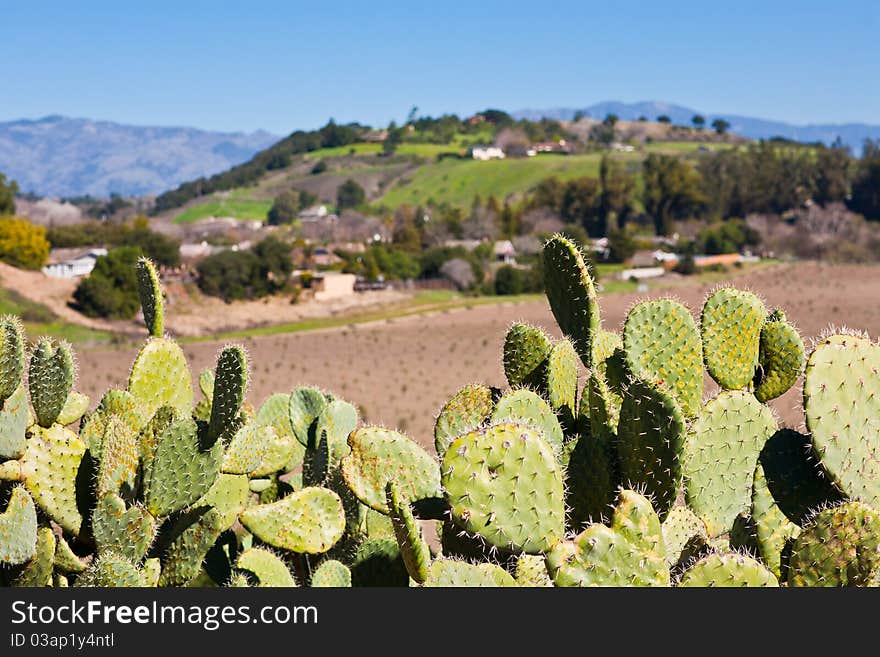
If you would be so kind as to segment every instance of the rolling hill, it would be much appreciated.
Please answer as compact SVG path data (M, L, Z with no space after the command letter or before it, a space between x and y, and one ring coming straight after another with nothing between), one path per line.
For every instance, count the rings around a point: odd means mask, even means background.
M731 123L730 131L752 139L764 139L779 137L807 143L822 142L829 145L838 138L858 155L865 139L880 139L880 125L857 123L796 125L790 123L730 114L716 114L701 112L695 109L668 103L653 101L626 103L618 101L604 101L582 108L526 109L512 112L513 117L534 120L545 118L560 120L571 120L579 110L591 117L601 119L610 113L616 114L621 120L635 121L642 115L653 121L657 116L666 114L675 124L690 125L692 117L696 114L704 115L708 126L715 118L722 118Z
M0 123L0 171L17 181L22 192L33 192L42 196L63 197L86 196L107 197L112 193L128 196L156 194L186 181L222 171L247 160L276 141L277 137L266 132L244 133L218 133L183 127L154 127L125 125L111 122L59 116L49 116L35 120L22 120Z

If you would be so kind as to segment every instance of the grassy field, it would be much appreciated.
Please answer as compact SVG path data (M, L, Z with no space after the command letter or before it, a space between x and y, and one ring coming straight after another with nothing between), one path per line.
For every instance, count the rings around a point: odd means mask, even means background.
M543 179L553 175L565 179L583 176L598 176L601 154L587 154L582 155L542 155L530 158L485 161L447 159L422 168L407 180L400 181L375 203L380 206L395 207L404 203L416 205L430 202L469 206L474 196L478 194L483 198L493 195L502 200L511 194L525 192ZM620 159L628 159L639 156L634 154Z
M243 220L265 221L269 210L272 205L272 199L257 199L244 197L246 190L236 190L235 193L226 198L210 197L203 202L185 209L174 218L174 222L180 224L191 223L207 217L233 217Z
M41 337L50 337L63 339L75 344L90 343L106 343L111 341L113 337L110 333L91 329L62 321L49 309L42 305L26 299L13 290L0 287L0 315L12 314L22 318L28 339L33 341Z

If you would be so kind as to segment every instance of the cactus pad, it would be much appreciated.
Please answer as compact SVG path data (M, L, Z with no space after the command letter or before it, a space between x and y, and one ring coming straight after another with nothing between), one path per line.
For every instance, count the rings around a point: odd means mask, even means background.
M427 576L427 571L431 558L430 552L427 544L424 540L421 529L414 517L409 503L401 497L394 481L389 481L386 489L387 501L394 532L405 564L410 577L418 583L424 583Z
M638 377L663 386L675 397L686 417L695 417L699 412L701 404L703 381L700 334L691 314L685 306L669 299L658 299L637 304L628 313L624 327L624 343L628 369Z
M758 552L762 560L776 577L780 577L783 569L783 553L790 541L800 533L800 527L788 519L776 503L768 487L763 468L760 458L754 474L752 496L751 517L753 521L755 530L755 538L758 548Z
M661 524L649 501L643 496L631 490L621 490L618 504L614 511L610 527L600 524L594 524L570 541L560 543L547 554L547 567L557 586L669 586L670 579Z
M143 507L133 506L127 509L124 501L116 493L108 493L100 497L92 515L92 530L99 553L112 552L138 563L146 553L153 541L156 530L156 521Z
M710 535L714 537L729 531L736 516L750 508L753 476L760 451L776 430L776 423L769 408L759 403L750 392L738 391L723 391L705 405L703 411L693 424L686 439L682 459L682 466L685 477L685 491L688 504L706 524Z
M221 471L230 474L248 474L257 470L269 451L272 444L278 437L274 427L251 422L245 425L238 430L230 442L224 454Z
M308 447L310 439L310 431L321 412L329 402L325 393L315 388L301 387L296 389L290 394L289 409L289 420L294 436L303 447Z
M449 559L439 559L431 563L424 586L429 587L514 587L518 585L511 575L502 568L496 565L487 563L475 564Z
M48 339L43 339L36 345L32 354L29 369L29 385L30 397L37 423L46 429L54 423L63 409L73 385L75 366L73 355L69 345L64 342L54 342Z
M52 577L56 539L52 529L48 527L40 527L37 532L36 547L33 557L23 566L19 568L11 586L20 587L44 587L50 585Z
M200 507L186 512L175 520L164 539L167 543L161 574L158 581L158 586L182 586L188 584L199 575L206 555L217 540L224 529L224 520L221 514L215 510L207 507Z
M250 548L241 553L236 563L238 568L252 573L257 579L260 587L296 587L297 583L285 564L280 558L268 550L260 548Z
M804 368L805 352L803 342L797 330L786 322L785 317L779 310L771 314L761 330L759 348L759 369L756 377L754 393L759 402L766 402L783 394L794 384Z
M71 391L64 406L56 421L59 425L66 426L79 422L88 410L90 403L89 397L81 393Z
M295 439L290 420L290 394L276 393L268 397L259 409L256 416L256 422L264 426L273 426L280 437L289 437L294 447L293 453L289 458L289 462L285 469L291 470L302 462L305 447Z
M324 561L313 571L310 582L310 586L314 588L348 588L352 586L352 573L346 565L337 560L329 559Z
M7 565L18 565L26 562L34 557L37 545L37 517L35 505L31 497L25 488L17 485L12 491L8 504L4 512L0 513L0 564Z
M424 499L441 497L440 474L437 462L415 442L396 431L375 427L361 427L350 433L348 441L351 452L342 459L341 468L345 483L362 503L385 514L389 513L385 491L388 481L394 480L402 497L413 503Z
M499 399L491 417L491 424L507 423L522 424L533 427L551 448L556 455L560 454L563 446L564 438L562 428L555 413L548 403L540 396L528 389L520 389L509 392Z
M708 542L708 535L706 527L702 520L694 514L692 510L686 506L675 506L670 512L662 524L662 530L666 552L666 560L671 567L680 561L687 545L696 537Z
M762 301L752 293L723 286L708 297L702 309L701 324L704 362L711 377L724 389L733 390L745 388L752 382L758 362L761 330L767 313Z
M562 340L553 345L547 360L546 380L544 388L551 408L559 414L568 429L573 423L577 411L578 367L579 359L571 343L567 340Z
M851 335L839 334L829 336L816 346L806 366L804 388L804 401L806 424L812 435L814 450L822 464L840 490L851 499L862 501L873 506L880 506L880 346L864 338Z
M28 406L27 395L24 386L19 386L13 393L2 402L2 409L0 409L0 460L20 458L24 452L26 447L26 429L30 422L30 412Z
M462 434L475 429L482 425L490 416L494 408L494 397L493 390L487 386L478 384L472 384L463 388L443 406L436 420L434 434L436 454L441 457L454 439Z
M337 399L329 403L321 412L315 422L315 441L326 440L329 454L329 466L334 469L348 452L348 436L358 425L358 414L354 406L342 400Z
M563 538L565 517L563 475L551 449L536 430L524 425L503 423L462 435L452 443L444 456L442 464L442 482L453 520L467 531L478 534L490 544L502 549L535 554L547 551Z
M341 500L335 492L322 488L312 487L291 493L277 502L248 508L241 515L241 523L258 538L271 546L300 553L315 554L326 552L340 539L345 529L345 516Z
M0 405L12 396L21 384L24 371L24 341L21 322L16 316L5 315L0 318Z
M396 541L392 538L384 538L374 539L370 538L358 546L351 567L352 587L368 587L407 586L409 582L409 576Z
M191 376L184 353L177 344L167 339L152 337L145 344L134 361L129 379L128 390L142 406L146 417L151 417L161 406L171 406L180 417L191 413L194 396Z
M134 432L139 433L145 425L147 420L139 403L128 391L111 389L104 394L95 411L87 415L80 431L80 437L89 447L92 457L99 460L101 456L102 444L107 424L111 417L120 417Z
M520 323L511 326L506 335L503 347L503 364L506 377L510 386L515 387L523 385L537 388L543 384L548 359L551 349L551 341L540 328Z
M77 478L87 446L72 432L58 425L46 429L36 427L32 428L24 457L21 462L21 478L37 505L55 522L71 534L78 536L82 521L77 502Z
M140 451L138 436L127 423L118 417L110 417L105 429L98 469L98 476L96 484L96 493L99 498L108 493L119 493L123 488L126 493L133 491L138 471Z
M517 586L522 587L552 587L553 583L548 573L544 557L539 555L530 555L524 554L517 557L514 575Z
M90 567L77 578L75 586L80 587L97 587L104 588L139 587L146 586L140 571L134 563L120 555L109 553L100 556Z
M236 345L224 347L217 360L210 418L207 429L207 443L211 444L218 439L223 439L225 443L231 436L231 432L238 427L239 413L246 394L248 382L248 368L246 354L242 347Z
M74 574L83 572L88 566L87 561L82 559L74 553L67 541L62 537L58 537L56 543L54 557L54 566L57 572L59 570L69 574Z
M169 515L190 505L208 491L219 473L223 453L221 442L216 441L211 448L203 449L199 428L194 420L184 419L169 424L160 437L149 470L145 475L145 501L148 510L156 517Z
M671 508L678 494L681 478L681 465L679 460L686 428L684 415L674 397L658 386L636 378L627 384L623 398L618 427L618 458L621 482L625 487L641 489L653 500L657 514L664 519Z
M164 332L164 306L163 293L157 272L152 262L146 258L140 258L137 263L136 268L139 296L146 327L151 336L162 338Z
M585 366L591 369L593 352L592 345L596 335L600 329L600 314L598 298L592 278L581 253L574 243L561 236L554 236L544 246L542 256L546 293L552 312L563 334L570 339Z
M787 582L791 586L822 586L829 587L852 586L877 586L880 575L880 512L857 500L821 511L805 526L793 545Z
M678 584L679 587L778 587L778 582L774 574L753 558L737 553L720 554L712 553L695 562L683 575Z

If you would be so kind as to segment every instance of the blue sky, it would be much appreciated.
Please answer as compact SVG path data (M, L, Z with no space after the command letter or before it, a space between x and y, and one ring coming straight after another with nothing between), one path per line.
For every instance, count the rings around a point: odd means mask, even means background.
M82 2L3 2L0 26L0 59L3 73L0 120L59 114L154 125L183 125L226 130L266 129L279 134L323 124L328 117L379 124L404 117L413 104L424 114L471 113L482 108L579 107L603 100L664 100L712 113L742 114L799 123L856 121L880 123L880 4L872 0L838 1L631 2L452 2L273 2L221 3L154 0L148 3Z

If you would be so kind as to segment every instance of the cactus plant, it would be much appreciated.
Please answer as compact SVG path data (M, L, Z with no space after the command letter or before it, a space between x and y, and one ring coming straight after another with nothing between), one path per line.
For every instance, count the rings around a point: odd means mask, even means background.
M779 309L770 314L761 329L759 347L759 367L755 380L755 395L758 401L765 402L780 396L790 389L802 372L805 361L805 351L802 339L796 329L787 323L785 314Z
M682 576L677 586L682 587L778 587L778 579L759 562L752 558L741 554L733 553L722 554L712 553L695 562Z
M704 361L709 374L723 388L729 390L743 389L752 382L759 360L760 337L767 313L761 300L752 293L730 287L721 287L711 294L704 303L701 318L701 331Z

